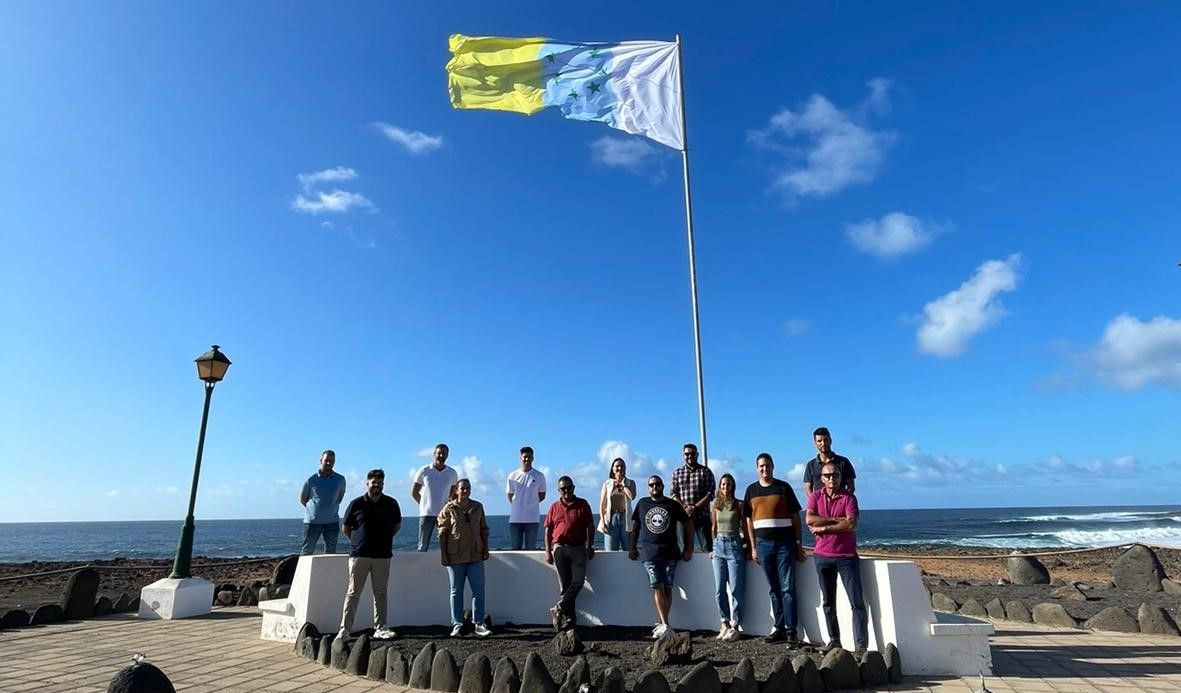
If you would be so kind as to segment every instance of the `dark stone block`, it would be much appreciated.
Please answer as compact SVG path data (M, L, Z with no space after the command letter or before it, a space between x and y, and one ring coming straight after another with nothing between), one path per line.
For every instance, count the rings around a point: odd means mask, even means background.
M6 612L0 620L0 628L14 628L23 627L29 625L31 618L28 612L22 609L14 609Z
M293 555L284 558L277 563L272 573L270 584L277 585L291 585L298 562L299 556Z
M593 679L591 687L591 693L625 693L625 678L623 672L620 668L613 666L609 666L604 669Z
M297 652L304 650L303 641L309 638L318 642L321 634L316 626L310 622L305 622L301 627L297 635L294 648Z
M559 632L552 640L555 652L561 656L572 656L580 654L585 650L584 645L574 629L570 629Z
M1104 609L1085 622L1084 626L1089 629L1107 631L1129 633L1140 633L1139 621L1124 609L1116 606L1111 606Z
M317 654L317 661L322 665L326 666L330 665L333 642L335 638L335 634L330 633L321 636Z
M787 654L781 654L775 660L770 673L761 688L761 693L800 693L800 684L791 657Z
M298 648L296 652L298 656L314 661L318 661L318 655L320 643L320 639L313 637L306 637L301 641L297 641Z
M403 686L407 685L410 678L410 663L402 652L393 648L387 648L386 655L386 660L385 681L399 686Z
M932 606L935 610L947 612L956 612L959 608L959 604L956 600L945 594L940 592L932 593L931 601Z
M349 645L348 638L341 637L334 639L330 647L330 666L335 669L343 671L348 660L349 654Z
M889 683L889 674L885 660L882 654L876 651L867 651L859 664L861 683L863 687L872 688Z
M113 608L113 613L122 613L128 611L131 598L126 592L123 592L115 601Z
M59 604L46 604L37 608L34 612L30 620L30 625L36 625L54 623L62 621L64 616L64 612Z
M93 616L98 617L105 616L111 614L113 610L113 602L108 596L101 596L95 601Z
M387 653L390 649L386 646L374 647L371 646L368 663L365 674L366 678L379 681L384 680L387 668Z
M808 655L800 654L792 658L792 666L796 674L798 686L801 693L819 693L825 691L825 682L816 665Z
M1053 603L1041 603L1034 606L1032 613L1033 622L1043 625L1070 628L1076 628L1077 624L1075 620L1065 609L1061 604Z
M1075 601L1087 601L1088 597L1086 593L1081 590L1076 584L1067 584L1052 591L1050 597L1058 599L1067 599Z
M584 684L589 685L591 677L590 667L585 657L580 656L575 661L573 665L567 671L563 682L559 688L559 693L577 693Z
M539 656L531 651L527 656L521 674L521 693L557 693L558 687Z
M728 689L728 693L759 693L758 687L758 683L753 663L748 657L743 657L735 667L732 676ZM794 671L791 676L794 680Z
M344 672L356 676L363 676L367 674L370 655L370 639L368 635L363 634L350 644L348 656L344 668Z
M497 660L494 670L491 693L519 693L521 685L521 679L516 665L511 658L504 656Z
M984 605L985 610L989 618L995 620L1004 620L1006 616L1003 604L999 598L993 598Z
M282 584L278 585L273 585L268 587L267 590L268 599L284 599L288 597L290 592L291 586L287 584Z
M239 593L236 603L237 606L256 606L259 600L252 587L244 587Z
M721 681L716 669L709 661L702 661L695 666L676 684L676 693L721 693Z
M175 693L175 688L167 676L159 669L153 665L146 662L137 662L119 671L108 685L107 693Z
M820 674L828 690L856 689L860 687L861 681L859 666L852 654L842 648L837 648L827 653L823 658L819 667Z
M689 632L678 632L658 639L654 641L649 651L649 658L652 664L659 667L668 664L686 664L692 661L692 644Z
M1181 635L1181 630L1168 612L1161 608L1142 603L1138 610L1137 617L1141 633L1168 635Z
M969 598L964 601L959 610L961 614L974 617L986 617L987 613L985 609L976 598Z
M903 677L902 672L902 664L899 650L894 643L888 643L884 652L883 657L887 668L889 684L897 684L901 682Z
M409 679L406 684L411 688L422 689L429 689L430 685L431 669L436 650L434 643L428 643L415 657L411 665Z
M139 609L140 605L140 596L134 596L131 600L128 605L127 611L130 612L137 613Z
M215 604L222 606L233 606L236 601L236 595L233 591L227 590L221 590L216 592L215 597Z
M634 685L632 693L671 693L671 689L664 675L658 671L650 670L641 674Z
M1049 584L1051 581L1048 569L1035 557L1012 556L1007 559L1007 565L1011 583L1017 585L1026 585Z
M1145 592L1158 592L1162 590L1161 580L1167 577L1155 553L1146 546L1137 544L1131 547L1117 558L1112 565L1112 576L1114 584L1120 589Z
M68 620L77 620L89 618L94 615L94 608L100 581L100 575L98 571L92 568L84 568L71 574L61 595L60 604L63 611L64 618Z
M490 660L486 655L479 653L473 653L467 657L464 663L458 689L458 693L490 693L493 680L493 675Z
M447 648L439 648L432 660L430 689L447 693L457 693L460 681L460 677L456 662Z
M1030 623L1032 622L1032 615L1029 608L1021 600L1011 600L1005 604L1005 608L1006 618L1011 621Z

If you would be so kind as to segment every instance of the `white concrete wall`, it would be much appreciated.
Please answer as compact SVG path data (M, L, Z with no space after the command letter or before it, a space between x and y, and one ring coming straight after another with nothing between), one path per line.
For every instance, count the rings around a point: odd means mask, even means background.
M868 613L870 648L879 649L891 641L901 649L906 673L972 674L991 669L986 637L992 625L976 623L976 637L983 635L984 652L969 661L970 670L959 670L944 650L966 647L967 632L938 638L931 634L935 618L917 568L912 562L862 559L863 592ZM289 640L302 622L309 621L324 633L338 630L347 578L347 555L320 555L301 557L289 598L261 603L264 614L263 638ZM555 570L545 562L543 552L496 551L486 564L486 608L495 623L549 624L548 608L557 601L558 588ZM589 565L586 585L578 600L579 622L586 625L648 626L657 621L644 567L621 552L599 552ZM393 557L389 587L390 625L444 625L449 623L449 587L445 568L440 565L437 551L422 553L399 553ZM679 564L670 619L674 629L715 630L720 626L710 559L697 553L690 562ZM799 637L818 644L828 641L812 559L796 564ZM749 636L765 635L771 628L768 584L759 565L747 562L744 628ZM853 648L852 616L842 587L838 586L838 613L843 645ZM372 595L368 584L362 596L354 630L372 626Z

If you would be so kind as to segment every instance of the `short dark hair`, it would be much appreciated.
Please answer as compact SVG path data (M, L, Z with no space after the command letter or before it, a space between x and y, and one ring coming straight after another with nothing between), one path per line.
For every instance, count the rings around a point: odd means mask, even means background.
M520 454L526 454L524 453L534 454L534 449L530 446L524 446L520 448Z
M321 459L326 455L331 455L334 459L336 456L336 454L334 450L330 449L327 449L323 451L321 455Z
M384 479L385 475L384 469L377 468L369 471L366 476L367 480L378 478Z
M760 452L756 457L756 466L759 460L765 459L774 464L774 461L771 454L767 452Z
M440 442L435 446L435 450L441 448L449 451L449 446L445 443Z
M813 433L813 438L818 436L822 436L831 439L831 435L829 431L826 427L821 426L815 429Z
M574 486L574 483L571 477L566 475L563 475L558 478L557 482L559 486L564 482L568 482L572 486Z
M698 449L695 443L690 442L683 444L683 449L687 448L692 449L696 453Z

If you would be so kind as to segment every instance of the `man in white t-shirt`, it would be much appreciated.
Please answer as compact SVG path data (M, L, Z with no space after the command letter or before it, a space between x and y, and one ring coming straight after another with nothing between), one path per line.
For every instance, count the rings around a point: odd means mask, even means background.
M417 550L422 553L429 549L431 536L435 534L438 514L449 499L458 479L458 475L455 469L445 465L449 454L449 447L442 442L434 447L434 460L432 464L425 465L416 472L410 494L419 507L419 530Z
M506 485L506 493L510 506L509 529L511 550L536 550L538 530L540 519L540 502L544 500L546 495L546 483L544 475L538 470L533 469L534 451L530 446L520 448L521 467L508 475Z

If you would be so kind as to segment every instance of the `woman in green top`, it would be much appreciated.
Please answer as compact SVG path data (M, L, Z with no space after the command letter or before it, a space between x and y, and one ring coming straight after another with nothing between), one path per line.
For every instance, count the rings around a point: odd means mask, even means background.
M467 479L459 479L455 486L455 497L444 506L438 517L437 527L439 536L441 562L447 569L450 585L451 637L459 637L463 623L464 581L470 586L472 594L472 612L475 634L479 637L486 637L492 633L485 623L485 578L484 563L489 557L488 535L489 531L482 504L471 498L471 482Z
M711 508L712 531L714 542L711 555L716 591L716 598L722 626L716 638L728 641L735 641L741 637L744 604L746 561L749 554L747 548L751 543L746 534L746 524L743 520L742 502L735 497L735 478L727 472L720 479L716 496Z

